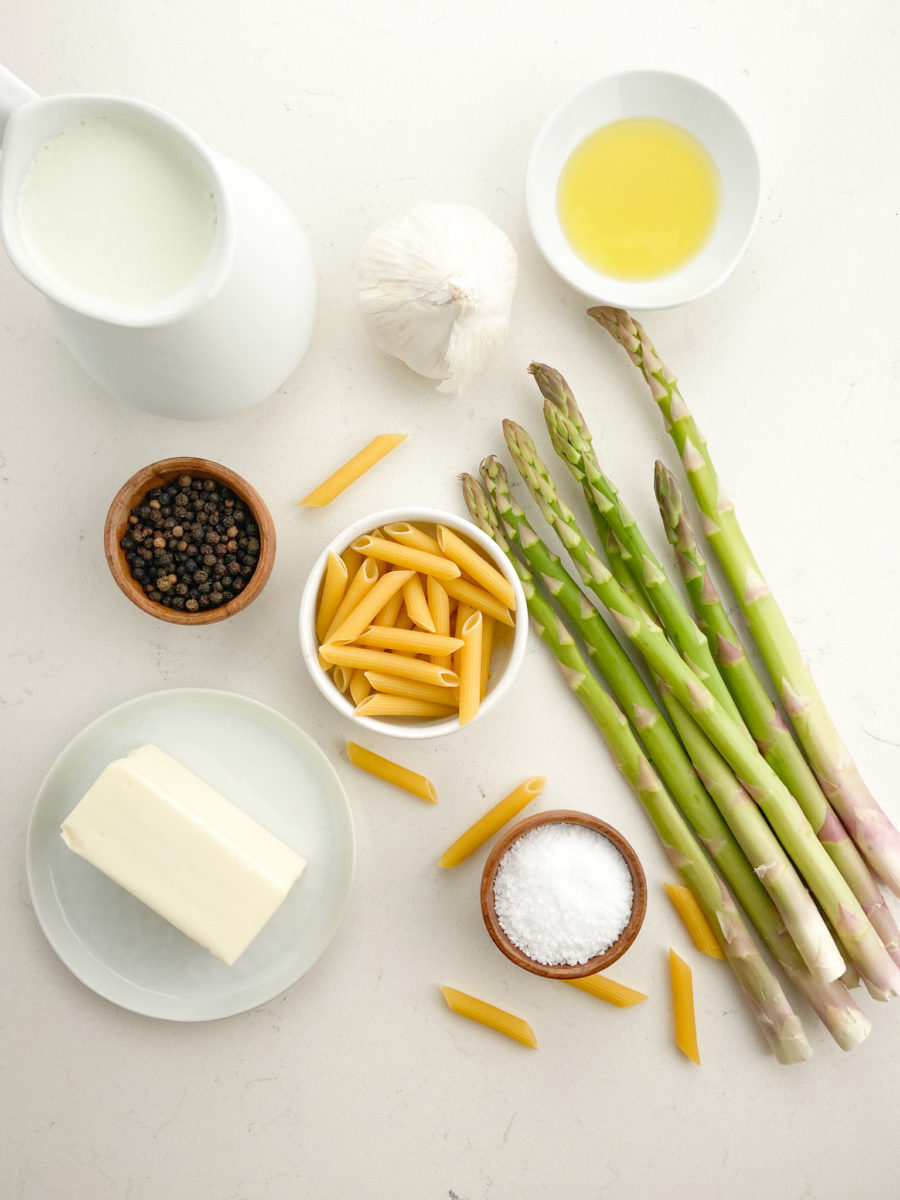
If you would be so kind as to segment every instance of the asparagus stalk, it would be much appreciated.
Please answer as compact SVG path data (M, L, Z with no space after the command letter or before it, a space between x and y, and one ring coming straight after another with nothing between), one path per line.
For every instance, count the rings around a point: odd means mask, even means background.
M579 529L573 514L562 502L528 434L512 422L503 423L511 453L547 521L551 522L576 564L586 586L592 589L615 617L625 635L689 711L762 810L824 910L860 973L885 994L900 994L900 969L890 958L853 893L816 838L813 829L775 772L769 767L745 732L732 720L665 637L663 630L622 590ZM781 910L803 960L821 979L837 979L844 971L844 962L808 894L802 891L793 910ZM771 886L780 886L785 870L774 871L767 880Z
M700 781L680 742L662 717L654 699L627 654L559 560L540 539L511 495L504 467L492 455L482 463L482 474L494 508L473 479L465 477L464 490L468 508L483 529L492 535L498 518L505 535L575 628L623 711L628 715L654 767L763 938L771 953L805 997L842 1049L850 1051L868 1036L871 1026L841 982L825 983L814 978L806 969L768 895Z
M637 742L623 713L591 674L573 636L535 586L529 570L512 555L498 525L490 523L483 513L488 499L471 476L463 476L464 494L473 516L509 555L519 574L534 627L555 654L567 682L592 717L607 742L617 766L647 812L675 868L692 891L707 918L763 1032L779 1063L803 1062L811 1053L804 1031L780 985L756 947L734 901L712 868ZM481 491L482 502L475 498Z
M856 1014L847 1022L846 1000L862 1016L845 989L860 984L859 976L852 964L847 966L841 980L826 984L811 979L791 942L789 948L795 962L785 962L779 951L778 936L787 937L782 925L773 940L753 909L748 909L740 887L729 873L726 864L722 863L720 869L746 910L752 914L754 922L772 952L791 978L797 967L801 968L801 979L794 979L806 993L817 1013L844 1049L850 1049L866 1037L871 1028L867 1022L858 1032ZM747 802L749 798L737 779L658 675L653 672L653 679L665 707L703 783L707 797L715 793L718 809L725 810ZM607 558L611 573L626 593L649 613L652 607L644 595L639 578L633 575L614 535L606 531ZM878 892L884 914L882 921L880 908L868 914L883 942L894 926L892 917ZM884 1001L890 998L866 980L867 988L874 999ZM838 993L825 1000L822 989L840 988ZM652 752L648 750L652 761L669 787L668 782ZM895 951L886 945L892 958L897 961ZM696 830L696 825L682 804L683 809ZM837 997L840 1001L837 1012L833 1012ZM679 794L673 790L676 800L681 804ZM777 912L766 897L777 920ZM853 889L862 904L861 894ZM598 532L602 532L602 517ZM855 849L849 838L847 844Z
M639 583L661 623L685 660L734 720L743 724L739 711L721 676L709 645L642 533L633 516L621 502L617 488L600 467L585 420L566 381L560 373L542 364L532 363L529 368L545 398L544 415L553 447L582 486L597 527L604 525L615 537L626 564Z
M688 590L699 622L719 663L720 670L761 752L797 800L833 861L844 876L895 962L900 963L900 932L876 882L859 851L825 797L813 773L752 666L713 581L687 515L683 496L673 475L658 461L655 470L655 490L666 534L675 551L677 563Z
M642 372L661 411L704 516L704 532L721 563L788 714L824 792L869 864L894 893L900 896L900 833L875 801L838 734L784 616L769 589L738 522L733 507L716 474L708 449L678 389L676 378L659 359L643 328L623 311L599 306L588 312L619 342Z

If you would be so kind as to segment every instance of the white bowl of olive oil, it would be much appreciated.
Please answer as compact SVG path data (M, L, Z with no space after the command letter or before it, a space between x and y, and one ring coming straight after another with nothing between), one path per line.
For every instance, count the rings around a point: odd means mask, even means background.
M712 90L689 78L668 72L641 70L599 79L568 98L551 114L537 135L527 167L525 198L534 239L550 266L575 289L594 300L633 310L660 309L679 305L707 294L726 280L742 255L754 227L760 201L760 173L757 153L749 132L734 110Z

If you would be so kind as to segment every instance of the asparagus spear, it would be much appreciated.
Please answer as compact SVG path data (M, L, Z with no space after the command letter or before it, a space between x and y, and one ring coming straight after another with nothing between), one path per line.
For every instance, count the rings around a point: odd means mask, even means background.
M609 746L619 770L641 802L663 842L669 858L700 904L779 1063L803 1062L812 1053L801 1024L774 975L756 947L732 897L719 879L639 746L623 713L591 674L573 636L535 586L530 571L513 556L498 526L486 520L487 498L471 476L463 476L464 494L473 516L509 555L519 574L534 627L555 654L567 682L596 723Z
M813 773L752 666L714 584L686 513L683 496L673 475L658 461L655 470L655 490L663 523L700 624L719 663L720 669L750 730L765 757L798 802L830 856L844 875L895 962L900 963L900 932L865 861L825 797Z
M771 823L781 841L811 888L860 972L877 989L889 995L900 995L900 969L891 959L852 892L816 838L814 831L777 775L770 768L746 733L733 721L668 641L663 631L622 590L579 529L573 514L562 502L528 434L513 422L503 423L511 453L546 519L551 523L577 565L585 585L592 589L615 617L626 637L666 682L720 752ZM791 912L781 910L803 960L822 979L836 979L843 973L844 964L810 897L804 891ZM780 886L783 869L768 877L771 886Z
M807 971L772 902L704 788L680 742L660 714L655 701L632 662L568 572L537 535L510 493L506 471L493 455L483 461L481 471L494 508L472 477L463 477L466 502L477 522L493 536L498 516L503 532L496 539L510 553L504 534L573 625L637 733L653 765L771 951L788 976L803 993L828 1030L844 1051L853 1049L869 1035L871 1025L842 984L818 981Z
M533 363L529 368L545 398L544 416L554 449L581 484L598 528L605 525L622 550L624 561L636 578L666 631L684 658L734 720L743 724L740 714L721 676L709 645L668 578L664 569L644 537L634 518L621 502L616 486L601 470L585 420L566 381L560 373L543 364Z
M642 372L661 411L704 516L704 531L726 574L801 743L825 793L871 867L895 893L900 896L900 833L875 801L840 738L780 608L771 593L739 525L733 507L716 474L709 452L681 395L674 375L659 359L643 328L623 310L599 307L588 311L623 347Z

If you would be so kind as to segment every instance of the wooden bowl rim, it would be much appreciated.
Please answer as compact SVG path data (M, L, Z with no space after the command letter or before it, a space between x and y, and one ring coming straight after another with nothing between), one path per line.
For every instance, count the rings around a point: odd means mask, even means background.
M506 957L522 968L543 977L559 979L579 979L599 972L618 960L632 945L642 925L646 911L647 891L646 877L641 863L632 846L618 830L600 818L584 811L559 809L534 814L519 821L503 833L492 848L483 869L480 893L482 916L489 935ZM628 865L633 885L633 897L631 914L625 927L615 942L603 952L580 964L542 964L527 956L508 938L497 917L494 896L494 883L500 860L515 841L535 828L552 823L580 824L608 838L620 852Z
M226 619L245 608L259 595L269 578L274 564L276 542L274 522L263 499L247 480L231 469L210 459L188 456L175 456L156 461L135 472L119 489L109 507L104 528L104 547L106 560L113 578L120 589L139 609L156 618L179 625L205 625ZM147 492L168 482L182 473L214 478L235 493L248 506L260 532L260 552L256 567L245 588L231 600L215 608L192 613L172 609L151 600L132 576L120 544L132 508Z

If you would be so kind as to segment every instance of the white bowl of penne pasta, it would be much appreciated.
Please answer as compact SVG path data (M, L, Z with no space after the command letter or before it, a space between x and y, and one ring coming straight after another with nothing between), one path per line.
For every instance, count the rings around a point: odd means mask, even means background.
M527 633L527 608L521 583L502 551L470 521L448 512L423 508L398 508L364 516L332 539L310 570L300 603L299 628L302 657L318 690L343 716L372 731L407 738L435 737L456 731L496 706L510 688L524 656Z

